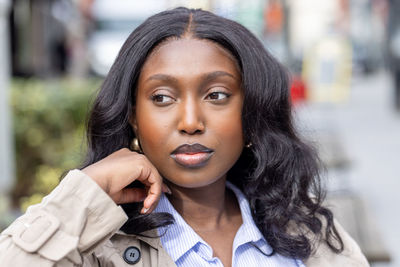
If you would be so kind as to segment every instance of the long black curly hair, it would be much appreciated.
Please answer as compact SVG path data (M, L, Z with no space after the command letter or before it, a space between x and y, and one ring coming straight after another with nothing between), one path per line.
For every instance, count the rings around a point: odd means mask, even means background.
M339 254L343 249L343 243L333 223L332 213L321 205L323 197L319 175L320 165L317 156L313 150L300 139L293 126L289 93L289 80L288 73L264 48L258 39L243 26L235 22L218 16L206 11L183 8L177 8L172 10L161 12L149 18L132 32L120 51L118 56L105 80L95 101L88 122L88 151L84 167L96 162L121 148L129 147L135 135L129 123L134 105L137 82L142 67L147 57L157 45L169 38L180 38L189 32L193 38L206 39L216 43L231 53L237 61L241 72L243 89L245 97L242 113L243 129L246 142L251 142L252 146L244 149L240 157L228 174L228 179L242 190L249 201L255 223L273 249L273 253L295 258L306 259L311 255L315 242L324 240L332 250ZM141 215L137 203L122 206L130 218L121 230L133 234L140 234L148 230L173 223L172 216L164 213Z

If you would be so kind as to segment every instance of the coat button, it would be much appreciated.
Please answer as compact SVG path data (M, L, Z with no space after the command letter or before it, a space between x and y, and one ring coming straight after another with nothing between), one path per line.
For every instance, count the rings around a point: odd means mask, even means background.
M123 256L124 259L127 263L132 265L137 263L140 259L141 255L140 251L137 247L133 246L131 246L126 249Z

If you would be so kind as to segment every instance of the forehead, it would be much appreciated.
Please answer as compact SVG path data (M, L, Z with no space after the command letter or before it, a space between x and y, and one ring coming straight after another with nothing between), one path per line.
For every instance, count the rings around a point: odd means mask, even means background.
M141 77L161 73L176 76L194 75L216 71L225 71L239 78L240 78L240 74L237 62L231 53L216 43L207 40L187 38L169 40L156 47L146 60L141 72Z

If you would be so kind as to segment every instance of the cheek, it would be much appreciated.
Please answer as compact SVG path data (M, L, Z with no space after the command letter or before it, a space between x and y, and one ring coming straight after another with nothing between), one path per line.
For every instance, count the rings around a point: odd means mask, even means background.
M218 137L218 141L222 146L225 153L229 153L235 154L240 153L243 147L243 134L241 114L241 109L237 108L230 111L225 114L221 114L214 119L212 123L213 124L210 128Z
M165 112L158 112L153 109L150 105L143 104L137 106L137 110L136 117L138 129L138 133L141 143L141 145L144 151L148 150L147 148L153 149L154 148L160 149L163 147L159 144L165 144L169 127L171 127L171 116L167 116Z

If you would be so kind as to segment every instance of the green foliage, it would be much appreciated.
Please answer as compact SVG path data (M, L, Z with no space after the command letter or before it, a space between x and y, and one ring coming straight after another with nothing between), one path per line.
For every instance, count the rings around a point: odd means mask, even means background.
M84 80L71 80L67 79L46 81L34 79L16 79L12 81L11 96L11 102L13 113L13 122L16 151L16 165L17 179L15 187L12 193L12 198L14 205L22 205L23 211L29 205L39 202L43 196L49 193L58 183L63 172L76 167L80 164L84 155L86 146L85 139L85 121L89 106L96 90L100 85L100 81L92 79Z

